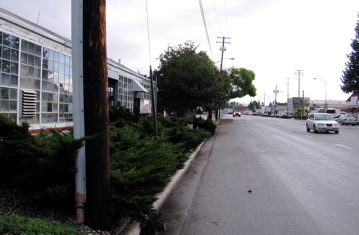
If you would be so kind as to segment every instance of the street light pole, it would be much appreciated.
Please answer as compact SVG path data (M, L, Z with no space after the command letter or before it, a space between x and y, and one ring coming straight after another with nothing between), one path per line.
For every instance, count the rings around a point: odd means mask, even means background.
M315 78L313 79L318 79L324 82L325 84L325 100L324 109L327 110L328 109L327 96L327 81L324 80L319 78Z

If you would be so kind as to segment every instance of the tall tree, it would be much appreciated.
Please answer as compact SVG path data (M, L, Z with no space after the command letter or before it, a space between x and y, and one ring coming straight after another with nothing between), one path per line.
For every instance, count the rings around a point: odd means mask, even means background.
M192 110L199 106L206 108L213 108L220 103L226 104L222 100L226 84L225 80L220 76L220 72L213 62L204 51L196 52L197 48L192 41L188 41L182 45L175 47L169 46L165 52L159 56L160 64L154 75L157 79L158 83L158 104L160 110L165 110L170 112L174 111L180 116L184 116L188 110Z
M232 86L232 90L229 98L245 97L243 96L248 95L252 97L256 96L256 89L252 82L255 80L255 75L253 71L245 69L246 68L235 68L233 67L229 69L229 76L230 82Z
M344 71L341 78L341 83L342 81L343 85L341 85L342 92L343 91L347 93L352 92L359 94L359 20L357 20L357 23L355 29L356 35L355 39L352 40L351 46L353 50L349 55L347 55L349 61L345 63L346 67ZM359 13L358 16L359 18Z

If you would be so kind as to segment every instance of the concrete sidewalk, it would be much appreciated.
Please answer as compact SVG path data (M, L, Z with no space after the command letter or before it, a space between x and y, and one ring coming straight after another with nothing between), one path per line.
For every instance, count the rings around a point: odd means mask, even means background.
M198 146L193 152L185 164L183 169L177 171L177 172L173 177L162 193L155 196L159 199L152 205L163 217L166 222L166 230L162 234L178 234L180 230L188 209L189 208L198 184L201 178L202 172L206 164L212 148L217 132ZM116 235L138 235L142 232L139 223L128 224L125 228L118 229L119 231L113 233ZM177 197L181 197L182 204L178 205Z

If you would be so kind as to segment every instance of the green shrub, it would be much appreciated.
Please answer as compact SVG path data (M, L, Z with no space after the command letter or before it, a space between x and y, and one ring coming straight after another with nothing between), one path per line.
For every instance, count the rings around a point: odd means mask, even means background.
M27 124L19 126L0 115L0 134L1 138L0 145L0 184L14 185L23 190L35 199L39 200L43 203L48 202L59 205L65 204L72 206L74 191L74 179L76 171L75 162L78 151L81 147L84 139L74 139L71 133L64 133L60 131L52 130L46 132L42 130L39 134L34 136L29 133Z
M14 215L0 215L0 234L17 235L24 235L22 234L31 235L43 234L64 235L76 235L87 234L85 233L77 232L72 227L64 225L58 222L53 222L36 218L27 218Z

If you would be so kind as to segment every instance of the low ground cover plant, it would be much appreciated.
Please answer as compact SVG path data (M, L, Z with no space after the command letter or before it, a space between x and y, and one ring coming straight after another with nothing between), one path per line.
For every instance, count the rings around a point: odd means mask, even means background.
M145 118L140 121L127 109L119 105L110 108L110 134L112 215L113 221L129 217L140 222L143 226L150 225L148 231L153 231L160 228L159 218L152 208L152 204L156 200L155 195L163 190L177 170L182 168L192 149L198 146L201 142L214 133L216 126L212 121L193 117L189 118L163 117L158 117L158 137L153 136L152 118ZM75 139L72 134L54 130L42 131L37 135L31 135L28 131L29 124L17 125L12 121L0 115L0 170L0 185L14 186L22 189L33 199L51 206L59 206L74 211L74 179L76 171L75 162L79 150L88 137L81 139ZM194 127L189 129L188 124Z
M28 234L26 235L37 234L42 234L65 235L82 235L87 233L76 232L72 227L56 222L34 218L27 218L14 215L0 215L0 234L19 235Z

